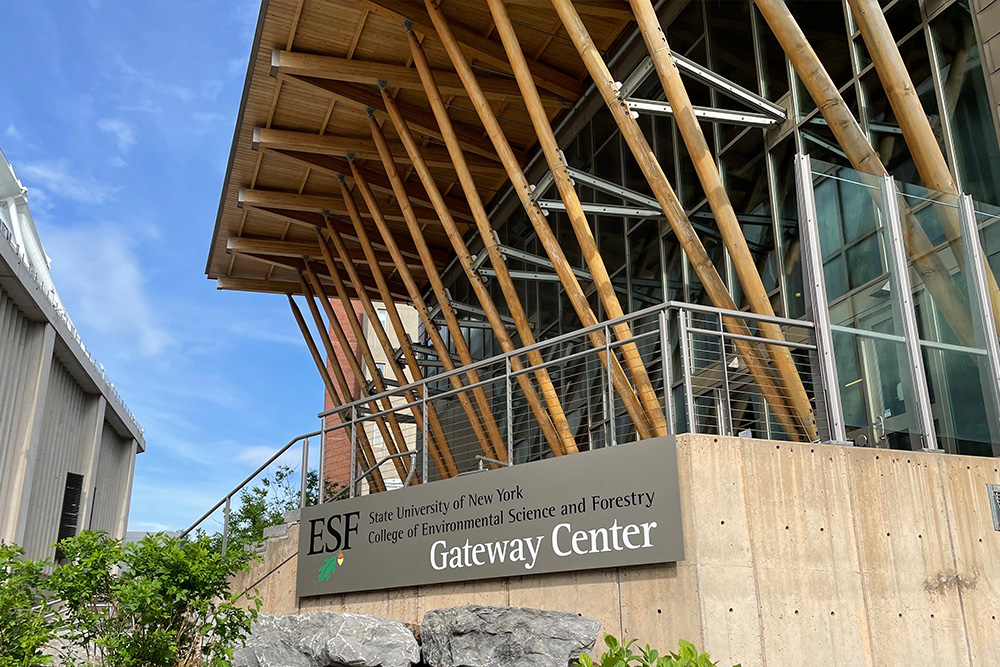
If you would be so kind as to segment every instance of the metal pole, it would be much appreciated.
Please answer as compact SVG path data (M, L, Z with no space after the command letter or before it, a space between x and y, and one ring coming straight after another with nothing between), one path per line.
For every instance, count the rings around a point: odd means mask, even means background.
M604 328L605 348L606 352L605 361L606 361L605 368L607 384L607 391L606 398L608 406L607 410L608 417L609 439L611 447L617 445L617 436L615 426L615 413L614 394L611 379L611 362L614 357L615 353L611 346L611 340L609 327L606 324Z
M351 405L351 454L350 465L349 482L350 486L349 497L353 498L355 495L355 478L357 462L356 457L357 429L356 414L356 406Z
M505 379L506 401L507 442L507 460L512 462L514 437L513 431L512 398L511 369L510 357L505 357Z
M663 380L662 380L668 432L676 432L672 388L672 368L668 334L668 315L666 307L659 312L658 319L660 330L661 364Z
M231 509L231 496L227 496L225 501L224 512L224 521L222 539L222 555L225 555L228 544L228 537Z
M733 436L731 399L728 374L728 368L725 348L726 342L724 332L722 316L718 314L719 330L720 358L722 366L723 388L723 408L720 421L720 430L723 435Z
M308 473L309 451L309 439L307 438L303 441L302 456L302 465L300 477L300 509L307 507L308 483L307 485Z
M428 410L429 408L427 400L429 389L429 383L425 382L422 388L422 406L423 424L422 422L423 438L422 467L422 475L421 479L426 483L428 480L428 435L429 431Z
M318 481L317 504L323 504L325 501L325 485L324 481L325 467L325 449L326 439L325 418L321 418L320 441L319 448L318 471Z
M1000 434L1000 352L1000 339L993 333L997 331L993 309L989 306L990 302L989 286L983 263L980 259L985 257L981 245L974 203L971 196L966 194L959 197L958 204L961 232L965 238L963 248L966 255L966 265L969 269L967 276L970 292L970 304L975 324L975 334L978 346L986 350L988 367L989 387L984 387L984 402L992 401L992 410L987 410L991 432L994 436L993 451L995 456L1000 456L1000 445L996 441L996 435Z
M909 384L904 380L904 397L908 392L907 385L913 389L908 401L908 408L915 411L916 424L925 438L923 450L928 451L942 451L937 442L914 308L907 255L904 245L898 205L898 198L894 180L891 176L884 176L881 182L881 188L886 227L889 235L890 277L894 294L893 305L897 309L908 360L906 370L911 377Z
M697 427L695 421L695 410L690 372L691 368L690 346L688 336L687 311L683 309L679 309L679 328L681 347L683 371L682 373L684 386L688 427L690 433L697 433Z
M797 154L795 158L796 187L798 203L800 240L802 248L807 314L813 321L823 392L815 392L825 403L829 422L830 438L836 442L847 442L838 374L835 360L830 317L818 230L818 217L812 180L811 158L807 155Z

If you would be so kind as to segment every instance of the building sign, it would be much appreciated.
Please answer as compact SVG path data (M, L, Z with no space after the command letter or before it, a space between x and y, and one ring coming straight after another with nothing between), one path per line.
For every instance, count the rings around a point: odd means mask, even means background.
M619 446L541 461L302 509L300 526L297 589L299 597L471 580L678 561L683 557L676 445L672 435Z

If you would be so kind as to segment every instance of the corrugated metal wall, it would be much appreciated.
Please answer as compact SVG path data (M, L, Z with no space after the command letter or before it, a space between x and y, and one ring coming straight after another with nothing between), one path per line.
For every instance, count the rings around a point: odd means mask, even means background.
M132 440L119 435L109 424L105 423L101 437L99 458L96 479L89 485L93 498L93 508L89 528L95 530L102 530L118 538L118 523L125 499L124 495L127 488L127 477L130 467L132 447Z
M997 106L1000 102L1000 3L996 0L973 0L971 8L983 58L984 71L987 81L987 89L994 115L994 121L998 118Z
M28 406L33 402L44 332L44 324L28 321L5 292L0 288L0 507L9 507L12 501L8 496L19 485L15 485L12 478L14 461L13 452L16 445L23 442L30 424L30 415L25 415Z
M42 422L29 504L30 510L24 536L23 546L28 553L43 554L52 557L55 552L49 547L57 538L67 472L88 476L90 448L95 431L97 396L86 394L60 361L55 358L52 365Z

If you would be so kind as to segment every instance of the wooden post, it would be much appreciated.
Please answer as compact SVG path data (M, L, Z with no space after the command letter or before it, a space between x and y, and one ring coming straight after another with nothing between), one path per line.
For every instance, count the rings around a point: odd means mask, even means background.
M299 308L292 296L288 294L288 300L297 324L320 374L323 379L332 402L335 408L339 408L342 404L335 389L327 366L323 361ZM367 469L374 463L374 459L369 460L369 453L371 449L363 428L358 431L358 442L351 443L358 451L359 457ZM376 469L372 473L372 482L376 491L385 491L385 486L380 471ZM342 413L338 415L342 423L348 424L349 420ZM311 293L306 290L305 295L308 303L312 298ZM337 368L331 361L336 358L328 350L331 360L330 367ZM351 471L350 476L352 480L358 471ZM350 394L345 392L345 399L350 399ZM315 305L311 304L311 311L315 310ZM346 381L342 386L346 387Z
M925 188L955 196L961 195L929 122L879 3L872 0L848 0L857 25L861 33ZM961 231L956 207L945 205L936 207L941 223L959 267L964 268ZM1000 287L992 270L984 255L983 260L995 319L1000 326Z
M677 124L709 203L725 245L729 253L752 310L757 314L773 316L774 311L713 157L671 54L663 31L649 0L629 0ZM568 0L551 0L588 70L622 130L634 155L645 152L647 158L655 158L635 119L627 110L610 73L579 15ZM810 439L816 439L815 414L788 347L772 344L768 348L778 378L784 389L784 394ZM646 174L665 212L669 208L661 199L676 199L661 168ZM765 337L778 341L784 340L780 327L774 323L763 322L758 326ZM653 181L660 181L660 187L653 185ZM670 201L670 208L678 208Z
M523 344L530 345L535 342L530 326L504 261L493 239L492 230L474 182L454 133L442 99L434 83L425 55L411 30L406 29L412 55L467 199L472 208L481 237L496 271L498 280ZM471 255L435 181L422 157L420 150L391 98L383 88L382 93L385 106L443 225L468 279L504 352L513 353L517 349L497 308L478 271L473 267ZM524 395L553 452L557 455L578 452L577 447L557 394L547 371L543 368L536 371L535 376L548 409L547 413L538 397L528 375L520 374L517 379ZM524 366L521 357L513 355L510 359L512 371L519 372ZM536 366L544 363L540 352L529 354L529 361ZM419 229L411 229L411 234L419 234Z
M394 159L384 135L374 116L374 110L369 107L366 111L371 132L387 174L392 184L405 221L416 246L428 280L437 299L457 353L462 364L468 366L474 362L466 341L445 289L436 265L424 238L417 220L406 194L401 177L395 167ZM492 406L481 387L473 389L473 394L493 446L496 460L507 461L507 449L493 416ZM477 371L469 371L467 374L470 384L476 384L480 381Z
M412 403L411 412L418 425L423 423L423 413L412 390L407 388L409 383L402 369L394 358L394 350L390 340L365 289L355 289L380 343L399 386L404 388L403 394L406 401ZM448 463L442 456L442 448L447 448L447 441L436 413L432 406L428 405L428 420L431 431L428 443L425 443L432 455L439 474L443 478L451 477L457 474L453 459ZM363 284L352 259L340 234L326 217L327 228L352 283L356 286ZM399 322L397 337L404 342L406 338L406 332L391 296L386 294L390 301L384 304L389 318L393 323ZM321 251L328 266L332 266L335 261L331 250L321 230L317 227L317 235ZM413 365L410 369L415 383L423 378L413 356Z
M601 300L610 319L621 318L624 314L577 194L567 172L567 168L534 83L503 0L488 0L490 10L519 85L541 147L557 188L566 208L567 216L573 227ZM618 340L624 342L620 348L625 365L635 384L636 392L643 406L647 422L655 435L665 435L667 431L663 408L646 372L645 364L634 342L627 342L631 337L631 330L628 324L622 323L612 327Z
M335 265L331 267L331 275L345 311L348 322L355 336L356 344L371 374L376 394L384 393L386 389L382 375L377 367L363 329ZM362 396L370 395L366 388L364 372L348 343L344 330L332 307L329 296L309 262L308 257L303 257L308 276L341 345L349 364L359 383L359 390ZM375 420L377 423L381 422L381 431L389 454L393 455L408 451L406 440L395 413L391 412ZM401 481L405 482L409 474L411 461L403 458L393 458L392 462ZM393 406L390 397L383 397L380 402L372 402L374 412L379 411L379 403L382 410L391 410ZM385 439L385 422L388 422L392 437ZM420 483L417 475L412 475L411 484Z
M434 25L490 138L518 196L572 304L584 327L591 327L599 323L584 292L546 218L538 205L531 197L531 188L499 123L449 25L434 0L425 0L426 7ZM611 355L612 382L642 439L653 436L646 424L643 409L615 355ZM603 334L598 331L590 334L591 344L601 351L605 344ZM602 350L599 355L603 364L608 362Z
M352 174L386 247L392 256L398 272L406 287L413 305L422 321L442 364L446 371L453 371L456 367L451 357L450 351L429 314L429 310L416 283L382 214L379 206L363 174L351 158L350 161ZM480 417L458 375L451 375L449 380L453 388L460 391L456 394L472 429L485 455L490 458L495 458L495 448L490 436L480 420L492 419L492 413ZM361 220L352 214L352 219L360 237ZM350 194L345 182L341 181L341 188L346 200ZM377 264L372 264L373 273L382 271ZM469 377L470 382L478 382L474 380Z
M782 0L754 0L757 6L814 101L854 169L859 172L879 177L889 174L799 26ZM975 347L975 338L968 301L958 289L919 222L908 208L901 206L901 215L908 254L949 325L963 345ZM869 191L878 204L878 187L875 183Z

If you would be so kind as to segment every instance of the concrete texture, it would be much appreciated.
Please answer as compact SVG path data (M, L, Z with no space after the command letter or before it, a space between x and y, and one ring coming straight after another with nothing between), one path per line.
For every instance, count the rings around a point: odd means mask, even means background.
M546 575L304 599L300 603L294 598L296 525L290 525L288 536L269 540L267 561L234 583L241 588L258 580L267 613L293 613L324 609L370 614L418 624L426 610L467 604L506 605L581 613L602 623L602 632L633 637L662 649L676 647L678 637L693 641L721 664L764 665L993 665L1000 640L1000 536L993 528L986 484L1000 482L1000 460L913 452L788 443L723 437L685 435L677 437L686 561L677 564Z

